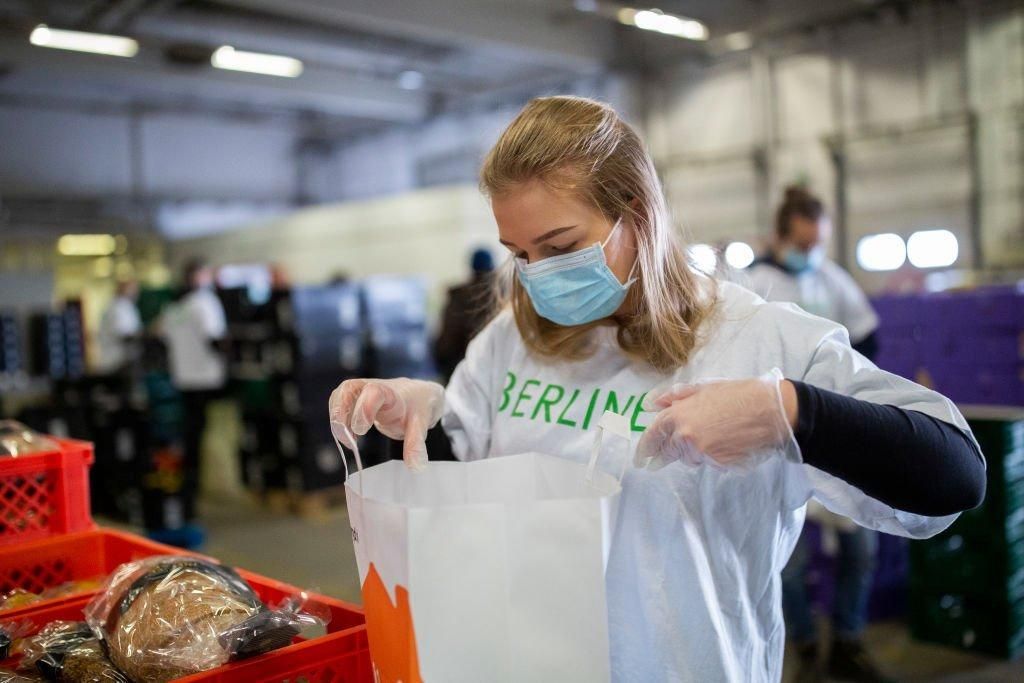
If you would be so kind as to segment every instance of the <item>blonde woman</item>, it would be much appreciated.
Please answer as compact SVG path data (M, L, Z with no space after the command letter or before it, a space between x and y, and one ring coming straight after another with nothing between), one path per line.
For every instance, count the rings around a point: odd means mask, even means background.
M606 577L612 672L615 681L776 681L780 679L784 636L779 575L796 542L811 498L867 527L912 537L930 536L948 526L959 511L978 505L984 493L984 460L961 415L946 398L875 367L851 348L844 328L788 305L768 303L734 284L710 282L689 267L682 242L671 224L653 163L636 133L607 105L581 98L553 97L532 100L504 132L484 162L480 183L492 204L500 239L514 257L506 275L506 298L496 316L473 342L447 387L409 379L346 381L331 396L330 416L364 435L373 424L390 438L404 439L404 458L412 468L424 464L426 431L440 422L458 459L472 460L535 450L582 461L587 457L597 416L609 409L628 416L639 439L626 474Z

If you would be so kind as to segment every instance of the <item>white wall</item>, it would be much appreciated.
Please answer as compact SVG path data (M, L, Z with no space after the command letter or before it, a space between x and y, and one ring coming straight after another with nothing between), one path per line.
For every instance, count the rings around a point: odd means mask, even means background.
M340 146L337 151L327 162L332 170L333 180L325 194L316 198L322 201L336 201L365 198L409 191L419 187L420 173L440 164L450 167L448 182L474 183L479 166L488 150L525 102L525 97L509 97L508 101L487 109L445 114L423 124L398 127L376 135L363 136L349 144ZM612 103L629 120L641 128L644 124L638 90L630 78L614 74L603 77L582 80L568 86L534 94L568 93L596 98Z
M66 196L128 196L137 191L147 196L231 200L245 199L276 200L291 199L295 192L295 164L293 158L297 134L292 126L277 122L260 122L200 114L138 113L134 132L132 115L123 110L74 111L61 107L38 105L28 106L0 103L0 187L5 195ZM134 163L141 163L140 173L136 174Z
M430 287L431 309L437 311L445 287L465 279L469 273L469 255L474 247L489 247L498 260L506 251L497 243L497 231L488 205L474 185L458 185L413 191L387 197L325 205L296 212L281 219L235 231L171 243L171 258L177 265L199 253L217 265L231 263L269 262L281 265L294 284L322 283L341 271L357 278L375 274L424 275Z
M787 183L805 182L835 208L837 168L830 153L833 143L846 159L847 255L863 234L892 230L907 236L916 229L946 227L955 231L961 242L960 268L972 266L970 225L975 191L981 199L981 262L985 267L1024 266L1024 186L1020 161L1024 127L1024 9L974 18L955 8L922 8L912 14L909 25L894 21L847 27L828 37L803 39L803 44L771 45L754 53L729 56L709 65L680 67L655 83L647 127L651 146L663 175L677 220L697 241L716 242L732 239L764 241L771 231L772 214ZM853 273L869 289L884 285L888 276L873 276L853 266ZM981 174L972 175L976 143ZM976 138L969 123L973 116L978 125Z

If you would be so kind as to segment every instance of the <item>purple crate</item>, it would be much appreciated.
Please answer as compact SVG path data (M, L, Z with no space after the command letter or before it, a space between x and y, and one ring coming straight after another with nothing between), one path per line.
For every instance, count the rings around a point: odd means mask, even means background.
M1024 366L1019 364L996 366L966 366L944 363L929 365L926 369L933 382L933 388L958 403L988 405L1024 405Z
M889 328L911 327L921 322L921 308L919 295L883 295L872 299L871 303L880 319L882 327Z
M906 615L909 569L909 555L907 539L879 533L875 568L868 608L869 621L897 618ZM815 610L824 614L830 614L835 597L835 558L822 553L820 526L814 522L807 522L803 532L810 544L812 554L808 570L807 584L809 598Z
M931 335L926 343L921 345L921 357L927 367L940 367L945 365L968 366L972 368L997 366L1008 367L1024 361L1024 332L1000 329L989 329L964 332Z

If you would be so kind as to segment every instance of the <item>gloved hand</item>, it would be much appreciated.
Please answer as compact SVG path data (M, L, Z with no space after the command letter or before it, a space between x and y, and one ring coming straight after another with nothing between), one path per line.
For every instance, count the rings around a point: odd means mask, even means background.
M437 424L441 417L444 405L444 388L436 383L420 380L400 378L387 380L369 379L354 379L343 382L332 394L329 401L330 421L343 423L356 435L365 435L373 424L388 438L404 440L403 460L410 469L421 469L426 466L427 456L425 441L428 430Z
M785 389L790 395L784 403L781 371L775 370L757 379L717 381L700 384L676 385L666 392L647 401L646 409L661 410L639 441L634 458L634 466L656 470L676 460L695 466L705 463L721 467L751 466L750 456L759 451L795 444L791 423L796 413L795 392L787 382Z

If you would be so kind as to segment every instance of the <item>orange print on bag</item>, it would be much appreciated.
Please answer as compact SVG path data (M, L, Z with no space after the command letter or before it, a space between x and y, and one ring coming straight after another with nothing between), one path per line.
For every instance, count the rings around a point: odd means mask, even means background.
M407 589L401 586L395 586L395 604L392 604L389 594L375 567L371 562L362 590L367 630L376 683L422 683L419 670L415 636Z

